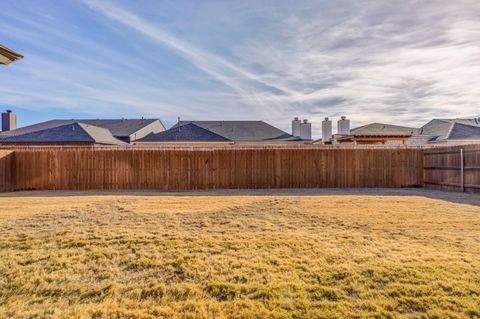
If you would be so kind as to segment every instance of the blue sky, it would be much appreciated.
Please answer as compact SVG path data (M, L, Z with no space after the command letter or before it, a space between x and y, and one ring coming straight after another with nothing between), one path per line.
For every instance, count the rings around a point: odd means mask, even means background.
M471 0L425 0L383 1L305 0L301 1L157 0L130 1L62 0L26 1L4 1L0 13L0 42L23 54L23 60L0 69L0 107L14 109L19 115L19 124L24 125L52 118L114 118L157 117L171 125L179 116L184 119L262 119L289 131L292 117L309 118L314 124L314 135L320 135L320 123L324 116L335 118L345 114L350 118L353 126L362 125L373 121L417 126L434 117L463 117L480 116L480 2Z

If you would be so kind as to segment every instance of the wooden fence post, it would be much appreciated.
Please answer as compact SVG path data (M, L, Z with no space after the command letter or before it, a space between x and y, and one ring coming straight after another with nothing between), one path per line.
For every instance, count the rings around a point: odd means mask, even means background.
M464 192L464 151L462 147L460 150L460 186L461 192Z

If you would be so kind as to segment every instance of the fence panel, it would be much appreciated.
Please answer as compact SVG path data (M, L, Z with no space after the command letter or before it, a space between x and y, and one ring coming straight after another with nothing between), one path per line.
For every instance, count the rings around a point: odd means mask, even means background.
M10 151L3 151L6 155L0 158L0 191L17 190L71 190L94 189L153 189L166 190L286 188L333 187L410 187L423 185L423 150L419 148L297 148L244 148L115 149L33 149Z
M427 188L454 191L461 191L463 186L464 191L480 193L480 144L475 145L454 146L426 149L424 152L424 183ZM463 164L462 161L462 151L463 153ZM462 172L462 165L463 167L463 175Z

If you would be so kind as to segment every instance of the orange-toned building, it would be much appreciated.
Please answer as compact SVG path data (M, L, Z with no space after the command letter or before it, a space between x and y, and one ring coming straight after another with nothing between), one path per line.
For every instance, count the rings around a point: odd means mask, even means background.
M412 136L420 134L420 129L416 128L393 125L389 124L376 123L372 123L351 130L348 141L357 144L407 144L407 142ZM340 138L339 142L342 142Z

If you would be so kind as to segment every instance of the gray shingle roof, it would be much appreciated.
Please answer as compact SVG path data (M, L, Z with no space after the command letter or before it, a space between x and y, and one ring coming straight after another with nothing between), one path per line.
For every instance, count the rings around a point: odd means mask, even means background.
M160 121L157 119L80 119L76 121L100 127L104 128L109 130L113 136L118 137L127 137L133 134L141 129L146 126L156 121Z
M480 118L473 118L471 119L433 119L423 126L425 129L425 127L434 126L441 124L448 123L458 123L463 124L476 126L480 126Z
M421 128L420 135L425 135L430 136L434 139L438 140L447 138L450 130L452 126L452 123L446 122L435 122L431 121Z
M193 123L207 130L233 141L276 141L299 140L299 139L269 124L262 121L181 121L173 126L175 127L180 126L190 123Z
M351 130L351 135L376 136L410 136L419 132L419 129L410 127L400 126L387 124L377 123L373 123L355 128Z
M12 135L0 138L0 143L84 143L118 145L126 144L112 136L110 132L106 129L82 123L74 122L63 125L48 128L41 130L33 131L20 134Z
M467 124L457 123L453 123L453 127L450 132L448 139L455 140L480 140L480 126L466 125Z
M141 139L137 140L137 142L226 142L230 141L230 140L211 131L205 129L193 123L186 123L188 124L177 126L179 127L173 127L168 130L162 132L156 133L152 133Z
M99 119L63 120L56 119L58 120L51 120L19 128L15 130L2 132L0 134L0 138L24 134L38 131L74 123L82 123L99 127L109 130L113 136L120 138L127 137L154 122L160 120L156 119L107 119L101 120Z
M60 126L74 123L77 121L73 120L52 120L44 122L43 122L15 129L15 130L1 132L0 134L0 138L4 138L5 137L21 135L38 131L40 131Z
M480 123L474 119L468 120L448 120L434 119L423 126L421 130L420 134L430 136L432 137L431 141L452 140L480 140Z

